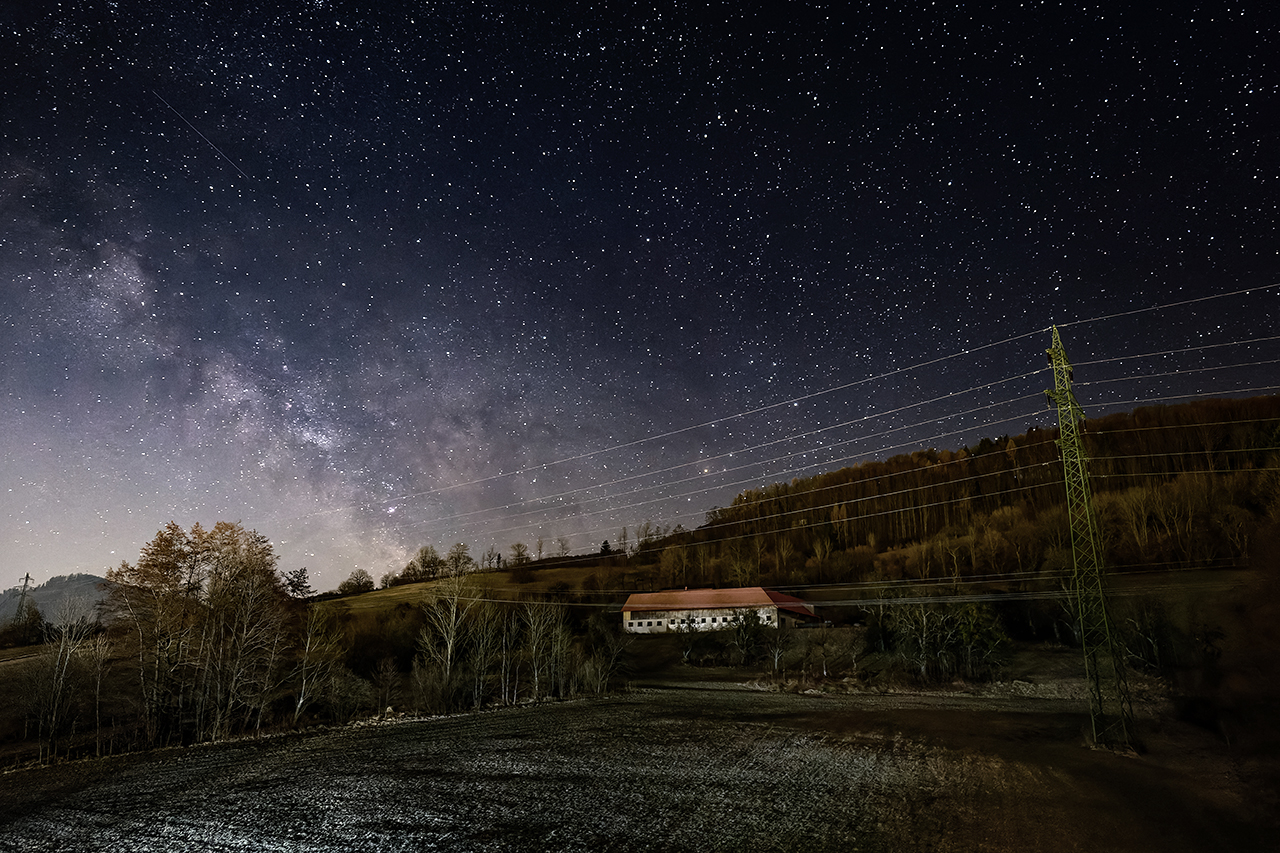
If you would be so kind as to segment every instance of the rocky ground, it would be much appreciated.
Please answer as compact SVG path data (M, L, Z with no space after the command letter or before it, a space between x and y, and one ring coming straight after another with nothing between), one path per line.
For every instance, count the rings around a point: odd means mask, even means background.
M638 685L621 696L423 720L396 719L319 732L0 773L0 850L316 850L587 850L1024 851L1256 851L1278 849L1273 763L1233 754L1213 734L1164 717L1144 716L1145 755L1120 755L1083 746L1084 708L1069 698L964 693L903 695L799 694L752 689L717 678Z

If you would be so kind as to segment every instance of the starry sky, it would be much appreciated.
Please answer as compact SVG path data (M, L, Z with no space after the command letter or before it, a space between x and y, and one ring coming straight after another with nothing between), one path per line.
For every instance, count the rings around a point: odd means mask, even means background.
M923 447L952 448L1054 422L1046 407L1048 327L1058 323L1091 414L1208 396L1277 393L1279 49L1267 4L915 3L545 4L67 1L6 3L0 14L0 586L130 562L164 523L239 521L271 538L286 570L306 565L317 588L331 589L353 569L399 570L419 545L488 547L562 537L580 554L642 522L693 527L742 489Z

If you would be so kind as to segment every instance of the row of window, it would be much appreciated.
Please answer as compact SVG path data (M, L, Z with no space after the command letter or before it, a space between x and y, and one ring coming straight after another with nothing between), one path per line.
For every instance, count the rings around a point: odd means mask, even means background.
M655 620L628 620L627 627L654 627ZM679 619L678 624L685 625L692 623L708 623L708 617L692 617ZM740 621L741 617L736 616L732 617L710 617L710 622L715 625L719 622L727 623ZM674 626L678 623L674 618L669 620L656 620L656 624L660 627L666 624ZM765 620L770 622L773 620Z

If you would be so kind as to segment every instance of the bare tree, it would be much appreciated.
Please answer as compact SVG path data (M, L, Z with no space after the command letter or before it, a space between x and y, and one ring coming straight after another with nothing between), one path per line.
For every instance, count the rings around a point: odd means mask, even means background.
M459 542L451 547L445 559L448 571L452 575L460 575L472 570L476 564L470 555L468 544Z
M848 518L848 508L846 504L840 503L832 507L830 513L831 521L841 547L846 549L851 547L855 544L853 540L853 527Z
M663 580L668 586L675 587L685 585L687 581L687 571L689 563L688 552L684 546L673 544L664 548L660 556L660 568Z
M754 609L746 608L734 612L731 624L731 637L730 644L738 650L743 663L748 663L754 659L758 653L762 632L764 628L759 612Z
M832 666L848 653L849 638L847 632L830 627L823 626L805 631L805 656L814 663L815 669L820 669L822 678L828 677Z
M825 563L829 558L833 549L832 541L824 535L815 535L813 542L814 554L819 564Z
M795 635L793 631L782 628L771 628L763 631L763 645L767 656L772 663L772 669L775 677L779 674L783 663L793 648Z
M499 671L501 700L503 704L513 704L518 701L520 650L522 639L522 622L516 609L509 605L503 605L500 611L499 658Z
M536 701L542 697L542 692L552 668L553 645L555 641L555 632L563 621L563 614L559 607L545 602L529 601L523 607L524 637L525 647L529 655L531 671L533 678L533 697Z
M43 642L45 633L45 620L34 600L28 598L20 601L12 619L0 631L0 643L7 645L38 645Z
M667 529L662 526L647 520L636 528L634 537L635 541L634 548L636 552L653 549L657 542L667 534Z
M470 636L471 641L469 662L472 674L473 702L476 708L481 707L488 695L493 666L500 654L503 612L501 606L491 602L484 601L478 603L472 612Z
M748 586L754 584L756 580L756 567L753 563L746 543L740 538L733 538L728 544L730 567L736 586Z
M579 651L573 643L573 635L562 617L551 632L547 658L548 666L548 682L554 695L564 698L574 695L578 692L582 662Z
M375 701L375 708L378 712L391 711L400 690L401 677L394 660L390 657L385 657L380 660L372 675L371 682L372 691Z
M419 548L414 557L406 566L401 575L402 580L407 583L432 580L440 574L446 562L440 556L435 547L430 545L424 545Z
M571 552L569 537L564 536L557 537L557 556L564 557L568 556Z
M467 614L474 603L475 596L469 578L457 573L436 584L431 591L431 597L422 605L426 621L419 638L419 651L426 660L434 664L440 672L445 690L451 689L453 677L463 641Z
M76 692L81 673L80 651L97 627L92 604L87 599L65 598L58 604L48 625L45 648L34 669L27 697L35 714L42 743L42 759L56 756L58 739L70 725Z
M785 577L787 566L795 552L794 545L789 536L784 533L777 538L775 548L779 574L780 577Z
M908 599L895 607L892 615L895 648L902 657L915 665L921 681L925 682L953 676L980 677L987 675L995 664L995 656L1007 638L997 616L989 605L977 602L948 604Z
M325 697L335 722L346 723L361 709L369 707L373 702L373 693L370 683L349 671L346 667L338 666L330 676L325 692Z
M188 534L171 521L143 550L136 567L125 563L108 573L109 610L116 622L124 625L137 644L139 682L147 741L157 744L178 733L193 721L196 738L221 737L256 720L260 726L263 712L279 682L284 644L285 583L276 572L277 558L265 537L238 524L220 522L207 532L197 523Z
M321 695L338 666L341 652L341 637L332 608L312 604L306 607L300 623L296 651L297 656L293 672L294 694L293 723L297 724L308 705Z
M100 757L102 752L101 696L103 683L110 668L113 645L106 631L98 630L81 646L80 653L88 669L89 675L93 683L95 724L95 754Z
M624 632L620 621L599 610L588 620L588 635L592 649L589 666L586 671L594 692L601 693L607 691L610 680L619 672L623 657L634 641L635 635Z

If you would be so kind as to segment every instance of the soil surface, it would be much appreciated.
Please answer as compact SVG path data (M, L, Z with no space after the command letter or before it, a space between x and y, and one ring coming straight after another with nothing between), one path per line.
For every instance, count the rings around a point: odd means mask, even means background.
M338 729L0 773L0 851L200 850L327 851L390 850L707 851L730 850L878 851L1280 851L1273 764L1234 755L1215 734L1157 715L1139 720L1148 752L1127 756L1084 747L1085 707L1068 698L950 692L926 694L796 694L744 687L722 672L689 671L677 680L639 676L630 692L611 698L547 704L443 718L378 720Z

